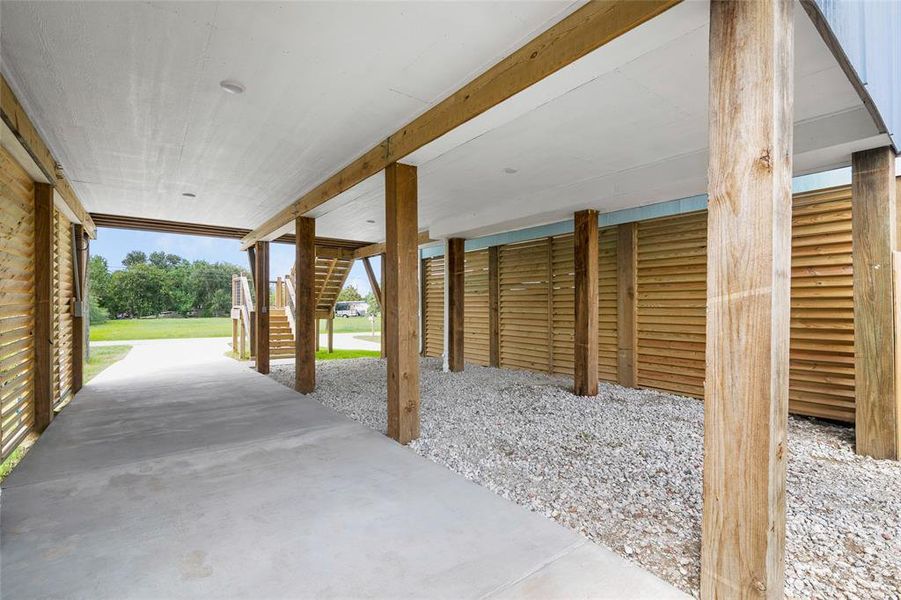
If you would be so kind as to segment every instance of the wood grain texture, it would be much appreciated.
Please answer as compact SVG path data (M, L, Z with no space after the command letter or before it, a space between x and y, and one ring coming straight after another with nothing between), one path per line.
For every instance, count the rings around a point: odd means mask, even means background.
M0 460L5 459L32 430L34 419L34 381L35 367L34 344L35 286L34 238L35 234L35 194L34 183L26 172L12 157L5 148L0 147L0 357L0 416Z
M489 300L489 365L496 368L500 367L500 324L499 309L500 305L499 298L499 246L493 246L488 248L488 272L489 280L488 284Z
M270 320L269 259L269 242L262 241L255 243L255 259L256 263L255 276L255 310L257 347L256 352L256 370L262 374L268 374L270 370Z
M617 341L617 378L620 385L631 387L637 387L638 342L637 329L637 280L638 268L637 257L638 223L626 223L617 226Z
M705 598L782 598L784 585L786 430L788 416L793 92L793 0L769 0L758 2L727 2L716 0L711 3L709 99L710 125L706 363L704 433L701 596Z
M575 213L574 234L574 356L574 386L575 394L581 396L596 396L598 391L598 246L598 213L594 210L586 210Z
M72 335L73 340L72 347L72 391L77 394L83 386L84 378L84 350L86 345L85 332L85 319L88 318L86 300L88 255L89 239L85 233L82 225L76 223L73 227L75 277L77 282L75 299L80 309L73 314Z
M73 305L75 296L72 224L65 215L54 207L53 212L53 227L52 314L52 338L53 369L52 373L53 409L57 409L69 398L73 391Z
M488 366L490 358L489 335L490 322L489 315L489 253L487 249L466 252L464 256L464 288L465 315L464 324L464 356L466 362Z
M295 224L296 248L294 285L295 283L295 325L296 329L295 348L295 390L303 394L313 393L316 383L315 367L316 343L318 332L316 321L315 273L316 267L315 244L315 219L298 217Z
M885 147L852 154L852 196L856 403L856 448L858 453L876 458L899 459L897 416L899 408L898 385L895 379L895 344L893 254L897 247L897 230L895 157L891 148Z
M465 344L464 340L465 290L465 269L464 240L460 238L452 238L447 241L446 269L448 301L448 367L451 372L462 372L464 368L464 358Z
M90 216L75 193L68 181L57 169L58 163L51 153L13 92L4 77L0 74L0 115L47 178L54 185L66 204L84 227L88 235L92 238L96 237L96 228Z
M270 234L296 217L303 215L425 145L587 54L622 35L677 4L681 0L647 0L640 2L628 0L596 0L586 4L531 40L502 60L334 174L251 232L242 242L243 248Z
M386 235L385 282L384 290L387 319L385 332L387 355L388 389L388 435L403 445L418 438L420 431L419 351L418 322L419 287L417 283L417 271L419 267L417 226L418 222L417 171L414 166L392 163L385 170Z
M53 213L53 188L50 184L36 183L34 189L34 271L35 275L34 300L34 431L41 434L49 424L52 418L53 390L53 307Z
M428 357L442 357L444 350L444 282L445 260L443 256L424 259L421 266L420 277L423 284L421 296L421 332L424 337L422 347L422 355Z
M617 383L618 373L618 287L617 250L618 240L617 227L605 227L599 231L598 283L599 287L598 314L598 374L600 379Z

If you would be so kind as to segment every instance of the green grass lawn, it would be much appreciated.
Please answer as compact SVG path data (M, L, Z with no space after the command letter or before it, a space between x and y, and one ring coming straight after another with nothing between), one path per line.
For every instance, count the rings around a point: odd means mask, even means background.
M334 333L371 333L371 325L368 317L336 317L334 320ZM327 333L327 321L324 319L320 321L320 333ZM374 325L375 332L380 332L380 317L376 317Z
M232 326L231 319L226 316L216 318L172 318L150 319L130 319L112 320L100 325L91 325L90 330L90 341L112 341L154 339L228 337L232 336Z
M361 350L335 350L330 354L325 350L321 350L316 353L316 360L332 360L341 359L364 358L377 358L381 355L379 351Z
M102 371L108 367L126 356L132 347L128 345L115 345L113 346L95 346L90 349L90 360L86 361L84 367L84 382L87 383Z

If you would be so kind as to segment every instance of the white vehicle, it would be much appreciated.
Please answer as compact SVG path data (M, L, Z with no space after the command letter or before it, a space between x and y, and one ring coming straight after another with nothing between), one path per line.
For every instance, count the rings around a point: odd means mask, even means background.
M348 318L358 316L365 316L368 312L368 303L364 301L341 301L336 303L335 308L335 316Z

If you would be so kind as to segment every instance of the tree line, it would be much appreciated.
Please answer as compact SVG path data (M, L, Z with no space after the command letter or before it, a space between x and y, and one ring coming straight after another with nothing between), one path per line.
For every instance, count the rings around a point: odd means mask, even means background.
M234 264L202 261L189 261L179 256L162 252L153 252L148 255L141 251L130 251L122 261L124 269L111 271L107 260L101 256L92 256L89 262L91 322L96 323L111 318L136 318L172 313L182 316L228 316L232 307L231 282L233 274L247 274L247 270Z

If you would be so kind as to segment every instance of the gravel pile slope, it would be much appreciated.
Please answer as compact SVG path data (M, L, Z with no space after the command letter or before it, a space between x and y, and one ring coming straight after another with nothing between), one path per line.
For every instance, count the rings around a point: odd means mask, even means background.
M632 560L684 590L696 594L699 584L703 404L696 400L657 392L602 385L597 399L572 396L570 379L527 372L493 369L467 365L464 374L442 374L438 359L423 359L421 376L422 436L410 448L511 500L541 513ZM854 455L852 429L791 417L789 442L786 594L794 598L901 598L901 463L871 460ZM312 397L340 413L382 432L386 429L385 361L361 359L318 363L318 390ZM273 367L272 378L293 386L293 365Z

